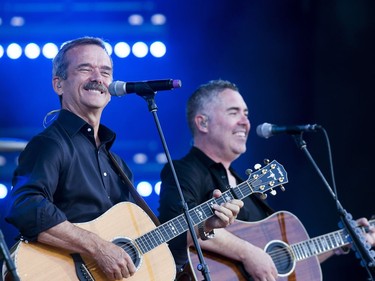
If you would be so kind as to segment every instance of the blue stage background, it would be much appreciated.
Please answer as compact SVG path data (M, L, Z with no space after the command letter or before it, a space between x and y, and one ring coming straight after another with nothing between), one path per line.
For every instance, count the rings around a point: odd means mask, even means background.
M277 210L288 210L301 220L311 238L337 229L339 219L334 201L309 161L290 136L282 135L265 140L255 135L256 125L266 122L282 125L318 123L326 129L330 138L338 196L344 208L356 218L374 214L372 173L374 125L373 102L375 68L374 17L375 1L312 1L306 0L266 1L159 1L150 1L113 1L108 3L127 7L128 11L104 13L92 9L103 1L89 1L93 6L77 16L69 7L79 1L54 1L63 7L63 13L47 12L23 12L26 16L26 25L16 30L5 26L11 12L21 8L20 4L37 1L3 1L1 8L0 44L5 47L11 42L43 44L49 41L61 44L66 40L85 35L101 37L112 44L120 40L132 42L139 40L147 42L161 40L166 44L167 52L164 57L120 58L114 56L114 80L137 81L170 78L182 80L182 88L158 93L156 97L157 112L172 158L179 158L189 150L191 139L185 120L185 104L189 96L197 86L212 79L222 78L237 83L248 105L252 128L248 143L248 152L234 163L240 174L265 158L278 160L288 170L289 180L285 192L279 191L275 197L269 197L269 203ZM51 60L41 57L33 60L23 57L13 61L4 54L0 61L0 139L16 138L27 142L32 136L43 129L42 122L46 113L59 107L58 99L51 86ZM136 94L119 98L113 97L103 116L103 123L117 132L117 142L113 149L125 159L134 172L136 183L147 181L154 185L158 182L162 165L155 160L163 150L154 121L145 101ZM366 280L366 273L352 253L346 256L333 258L321 265L325 280ZM327 145L321 132L303 135L309 150L331 185ZM130 27L126 24L127 14L133 12L143 14L162 13L168 19L163 27L144 26ZM0 152L6 164L0 166L0 182L10 189L11 176L19 151ZM10 248L15 231L3 221L7 198L0 200L0 226ZM146 200L157 214L158 196L154 191ZM137 153L146 153L148 162L136 165L132 157Z

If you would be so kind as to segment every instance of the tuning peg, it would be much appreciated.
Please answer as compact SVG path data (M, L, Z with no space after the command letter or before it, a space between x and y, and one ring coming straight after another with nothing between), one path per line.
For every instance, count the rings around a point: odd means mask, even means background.
M245 175L249 175L247 176L252 175L250 174L254 171L251 169L246 169L245 173L247 174Z
M272 188L270 192L271 194L271 195L275 196L277 193L277 191L273 189Z
M262 166L258 163L259 164L255 164L254 167L255 170L259 170L261 167Z
M285 192L283 191L285 191L285 188L282 184L280 187L281 191Z
M264 159L263 161L265 165L269 164L270 162L270 160L268 159Z
M263 201L264 200L267 198L267 194L264 193L260 195L260 197Z

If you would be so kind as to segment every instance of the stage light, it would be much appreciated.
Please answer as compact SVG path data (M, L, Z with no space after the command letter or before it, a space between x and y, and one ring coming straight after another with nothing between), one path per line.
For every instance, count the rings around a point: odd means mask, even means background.
M11 43L7 48L6 52L9 58L14 59L18 59L22 54L22 50L21 46L16 43Z
M154 14L151 18L151 23L155 25L164 25L166 22L166 17L162 14Z
M160 194L161 185L161 181L159 181L155 184L154 188L154 192L159 196Z
M37 44L33 43L28 43L30 44L27 44L24 51L27 58L33 59L37 58L40 54L40 48Z
M8 191L7 187L3 184L0 183L0 199L1 199L5 198L8 192Z
M167 158L164 152L162 153L158 153L155 158L156 162L160 164L164 164L167 163Z
M6 158L2 155L0 155L0 167L4 167L7 162Z
M23 17L19 16L15 16L13 17L12 17L10 21L10 25L16 27L20 27L24 25L25 23L25 19Z
M144 21L143 17L141 15L137 14L132 14L134 15L129 16L128 21L130 25L142 25Z
M146 154L142 153L138 153L133 156L133 161L137 164L145 164L148 160L148 158Z
M132 47L132 52L136 57L141 58L145 57L148 53L148 46L143 42L136 42Z
M146 181L142 181L138 183L137 188L136 188L138 192L141 196L146 197L150 196L152 192L152 187L150 183Z
M107 42L104 43L105 45L106 50L111 57L113 50L113 49L111 45Z
M42 51L43 55L47 58L52 59L57 55L58 51L58 47L53 43L47 43L43 46Z
M164 56L166 52L166 47L162 42L158 41L157 41L153 43L152 43L150 47L150 53L155 57L159 58Z
M129 56L131 49L130 51L130 47L127 43L123 42L118 42L114 47L114 53L120 58L124 58L128 56Z
M4 53L4 49L0 44L0 57L1 59Z

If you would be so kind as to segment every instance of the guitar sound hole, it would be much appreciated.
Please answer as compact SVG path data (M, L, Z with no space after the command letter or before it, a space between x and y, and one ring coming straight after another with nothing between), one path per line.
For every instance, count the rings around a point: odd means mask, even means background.
M137 269L138 270L141 265L142 258L134 244L133 245L132 241L126 238L118 238L112 241L112 242L118 246L124 249L131 258L133 262Z
M280 276L286 276L290 274L294 269L295 267L295 262L291 254L289 247L289 245L282 241L273 241L268 244L265 251L270 255L274 262L278 272L279 277Z

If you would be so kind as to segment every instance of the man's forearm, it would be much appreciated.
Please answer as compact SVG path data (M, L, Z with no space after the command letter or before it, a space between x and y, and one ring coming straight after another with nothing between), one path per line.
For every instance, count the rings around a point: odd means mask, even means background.
M69 251L94 256L98 248L105 241L95 234L81 228L67 221L65 221L43 232L38 235L38 242L65 249Z

